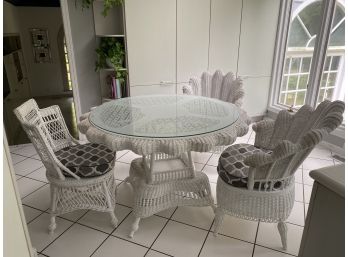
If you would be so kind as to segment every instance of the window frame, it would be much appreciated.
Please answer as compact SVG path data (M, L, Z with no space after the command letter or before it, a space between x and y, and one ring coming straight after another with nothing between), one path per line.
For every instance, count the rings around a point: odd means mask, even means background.
M267 111L270 117L274 117L279 111L290 108L288 106L278 103L280 94L286 55L288 36L290 28L292 14L291 12L293 0L281 0L278 21L278 23L272 69ZM321 80L327 54L327 49L329 41L335 9L338 4L338 0L322 0L322 7L321 14L322 18L319 32L317 35L310 69L305 104L315 107L320 90ZM344 138L344 123L332 133L340 137ZM320 0L312 0L310 3ZM298 111L295 107L294 112Z

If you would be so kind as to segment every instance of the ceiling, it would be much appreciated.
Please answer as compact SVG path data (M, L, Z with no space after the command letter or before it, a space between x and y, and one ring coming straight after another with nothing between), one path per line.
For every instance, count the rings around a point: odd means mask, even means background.
M16 6L25 6L42 7L60 7L60 1L58 0L4 0Z

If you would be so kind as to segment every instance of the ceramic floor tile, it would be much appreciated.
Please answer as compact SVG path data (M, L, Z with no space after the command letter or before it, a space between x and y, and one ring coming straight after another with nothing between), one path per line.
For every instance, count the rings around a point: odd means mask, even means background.
M100 247L92 256L93 257L109 257L113 256L128 257L143 257L147 251L147 248L140 246L124 240L110 236Z
M39 209L43 211L47 210L50 206L50 188L48 184L34 192L28 196L22 199L22 203L29 206Z
M314 182L314 181L310 176L309 174L310 170L303 170L303 182L304 184L312 186Z
M291 224L287 224L287 239L288 246L286 251L283 250L279 233L277 228L277 224L273 223L265 223L261 222L259 228L256 243L259 245L267 247L284 252L292 254L297 256L299 249L303 231L303 227Z
M304 203L298 202L294 202L294 205L291 213L287 221L288 222L302 226L304 226Z
M219 235L220 234L232 237L254 243L256 235L258 222L254 221L251 221L234 217L229 215L224 215L224 217L223 222L219 231ZM213 224L212 230L214 230L214 226Z
M310 170L318 169L329 166L333 166L334 164L333 160L326 160L314 158L312 158L309 157L305 159L303 163L303 169Z
M141 156L134 153L135 152L130 151L129 152L125 154L116 161L119 161L125 163L131 164L129 163L131 163L133 159L138 158L142 157Z
M27 175L26 177L31 178L47 183L49 183L48 179L47 181L46 172L46 168L44 167L42 167L33 172Z
M121 151L117 151L116 154L116 159L119 159L120 158L129 152L129 150L123 150Z
M202 171L202 169L203 169L205 165L200 163L194 163L195 169L195 171Z
M15 177L16 175L16 180L18 180L24 177L16 174Z
M43 166L42 162L40 161L28 158L27 159L14 165L14 169L16 174L25 176L26 175L39 168Z
M298 168L300 169L296 170L295 175L294 173L295 178L295 182L298 183L303 183L303 178L302 173L303 175L302 168Z
M332 152L329 150L321 146L316 146L309 155L309 157L314 158L325 159L331 161L332 159Z
M129 171L130 165L126 163L119 162L117 161L115 165L114 172L115 178L119 180L123 180L129 176Z
M110 214L106 212L90 211L88 213L81 218L78 222L79 223L102 231L107 233L111 233L115 228L112 224ZM116 205L115 211L115 215L120 223L131 211L131 209L120 205Z
M144 256L147 257L167 257L168 255L163 254L153 250L149 250L149 252Z
M182 256L185 257L198 256L200 250L202 246L207 233L203 230L179 223L173 221L169 221L169 222L163 230L158 238L155 242L152 248L168 254L174 256L178 257Z
M35 155L34 155L28 158L39 160L41 161L41 159L39 155L37 154Z
M175 211L176 211L177 207L174 207L167 209L160 212L156 213L157 216L163 217L169 219Z
M23 207L24 215L25 213L26 222L28 223L30 222L37 217L43 212L41 211L39 211L30 207L25 206L21 206Z
M248 143L248 142L250 135L242 137L238 137L233 144L243 144Z
M120 204L125 205L129 207L132 207L133 205L133 190L131 185L127 183L123 182L122 182L117 185L116 198L116 202Z
M305 203L309 204L312 190L312 186L304 185L304 197Z
M71 212L63 214L64 215L59 215L59 217L61 217L65 219L67 219L74 222L81 218L87 211L88 213L88 210L78 210Z
M27 144L22 147L13 151L13 153L28 157L30 157L36 155L37 153L33 145L31 144Z
M295 183L295 201L302 202L304 201L303 196L303 184Z
M213 166L205 165L204 169L201 171L204 173L208 176L210 182L217 183L218 176L217 167Z
M216 167L218 165L218 161L220 157L220 154L213 154L209 160L208 159L207 165L214 166Z
M25 177L17 181L17 183L19 191L21 198L23 198L28 195L30 194L39 188L45 185L45 183L28 178Z
M171 219L204 229L209 230L214 218L214 212L211 207L207 206L208 207L200 207L184 206L180 206L182 207L178 207L178 208L174 214Z
M75 224L47 248L42 252L52 257L70 256L77 257L83 257L90 256L101 243L106 239L108 235L104 233L82 226L78 224Z
M219 235L216 237L213 236L213 233L210 232L201 252L200 257L212 257L210 256L219 257L237 256L240 257L251 257L253 250L253 244L251 244L235 239L223 236L224 235Z
M12 153L24 147L25 145L26 144L22 144L18 145L10 145L9 148L11 153Z
M266 248L259 246L256 245L255 248L253 257L293 257L293 255L291 255L277 251L276 251Z
M162 229L166 225L167 219L157 216L151 216L147 218L141 219L139 225L139 229L135 233L133 238L131 240L128 236L130 232L133 222L135 218L132 214L127 217L113 233L113 235L126 239L145 246L150 247Z
M193 151L191 152L193 161L197 163L206 164L209 159L212 155L212 153L205 153L195 152Z
M26 159L28 157L26 157L19 155L15 154L11 154L12 163L13 165L22 161Z
M41 251L50 243L67 229L72 223L69 221L64 220L59 218L56 218L57 227L54 233L51 236L48 232L48 227L50 223L50 215L45 213L44 213L30 223L28 225L28 229L33 247L34 247L38 250L36 251ZM61 248L64 249L64 247Z

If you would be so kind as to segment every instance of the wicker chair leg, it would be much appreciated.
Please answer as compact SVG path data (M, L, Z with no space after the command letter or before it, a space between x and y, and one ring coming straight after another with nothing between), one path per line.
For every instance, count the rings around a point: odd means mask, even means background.
M130 238L133 238L135 232L138 230L139 226L140 218L136 217L131 227L131 231L129 235Z
M56 188L54 188L51 184L50 186L51 204L51 212L50 223L48 228L49 232L50 235L54 233L54 229L55 230L57 226L56 224L55 217L57 215L53 214L56 212L57 202L57 197Z
M114 212L115 204L113 203L112 202L109 192L108 188L107 187L106 182L103 183L104 192L106 197L108 208L109 209L110 209L111 222L114 227L117 227L118 221L117 217L116 217ZM113 190L112 190L113 192L115 191Z
M214 227L215 225L214 232L214 236L217 236L218 234L218 232L222 224L224 216L223 212L221 211L217 208L215 214Z
M285 222L281 221L277 224L278 230L280 234L282 245L284 250L288 249L287 248L287 226Z

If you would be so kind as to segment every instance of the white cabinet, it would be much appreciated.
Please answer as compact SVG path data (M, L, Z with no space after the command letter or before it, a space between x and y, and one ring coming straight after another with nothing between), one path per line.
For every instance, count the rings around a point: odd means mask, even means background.
M165 95L167 94L172 95L176 94L176 84L174 83L160 83L162 84L152 85L146 85L130 86L130 95L133 96L144 95L161 94Z
M210 0L178 0L177 3L177 82L187 82L193 76L199 76L208 69L208 59L209 37L210 7Z
M160 84L161 81L166 81L175 82L176 78L176 0L125 0L126 25L128 53L129 73L130 86L147 85ZM134 91L134 89L131 89L131 96Z
M238 73L239 75L256 76L271 76L271 75L274 51L280 0L264 0L260 1L250 0L243 0L243 16L241 28L239 54Z
M242 0L211 0L211 14L210 37L209 62L209 71L213 72L217 69L221 69L224 73L231 71L236 73L237 69L238 55L239 40L241 16L242 4ZM258 0L253 2L263 2Z

